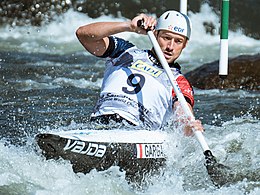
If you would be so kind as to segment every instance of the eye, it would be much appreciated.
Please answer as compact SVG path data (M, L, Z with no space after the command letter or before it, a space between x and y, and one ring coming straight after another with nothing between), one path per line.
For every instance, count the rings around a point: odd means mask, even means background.
M163 36L163 39L166 40L171 40L172 38L168 36Z
M174 41L178 44L182 44L183 42L183 40L181 39L177 39Z

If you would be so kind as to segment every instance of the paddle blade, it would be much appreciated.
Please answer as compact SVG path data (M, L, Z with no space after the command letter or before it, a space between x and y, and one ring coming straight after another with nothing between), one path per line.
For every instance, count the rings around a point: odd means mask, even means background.
M206 150L204 153L206 161L205 165L207 169L209 175L212 181L216 186L220 187L233 181L234 175L229 167L226 166L217 162L216 158L215 158L210 150Z

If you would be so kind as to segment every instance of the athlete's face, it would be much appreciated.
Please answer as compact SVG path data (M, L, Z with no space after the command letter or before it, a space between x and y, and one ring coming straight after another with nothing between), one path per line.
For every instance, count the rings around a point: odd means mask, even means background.
M170 63L174 62L180 55L183 49L186 47L187 41L186 37L169 31L161 30L155 33L157 33L157 40L165 57L167 62Z

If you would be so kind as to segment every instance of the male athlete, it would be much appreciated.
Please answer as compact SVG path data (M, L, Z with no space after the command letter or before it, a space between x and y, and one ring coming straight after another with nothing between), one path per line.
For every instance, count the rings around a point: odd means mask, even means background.
M166 59L191 110L194 105L193 88L180 72L181 67L175 61L180 55L182 51L186 46L191 34L191 24L189 18L185 15L176 11L168 11L161 15L158 21L153 17L143 14L141 14L129 21L119 22L98 22L79 27L76 32L77 37L86 50L96 56L107 59L103 82L99 99L96 105L95 110L91 117L92 120L97 120L100 122L107 123L111 120L118 122L126 121L130 124L153 129L161 128L170 117L174 117L174 121L183 124L185 135L193 135L193 129L204 131L200 120L190 121L185 115L169 81L167 75L157 58L154 49L148 50L141 50L131 43L113 35L122 32L133 32L141 34L146 34L148 29L153 29L156 38ZM144 26L140 27L137 24L139 20L144 20Z

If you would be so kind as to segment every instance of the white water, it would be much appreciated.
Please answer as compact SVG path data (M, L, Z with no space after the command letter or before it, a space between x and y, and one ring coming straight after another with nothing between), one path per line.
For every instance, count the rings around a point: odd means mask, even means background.
M7 26L0 28L0 51L18 51L28 53L41 53L65 55L69 55L73 56L76 52L87 56L91 54L86 52L77 39L75 35L75 31L79 26L93 22L104 21L124 21L128 19L124 18L115 18L111 16L105 16L95 19L89 18L87 15L70 10L63 15L59 17L54 21L47 25L42 27L25 26L12 28L14 27ZM203 4L199 13L188 12L193 25L191 39L189 44L184 50L178 61L182 66L183 73L190 71L205 63L211 62L219 59L219 49L220 37L218 31L214 29L215 35L206 33L203 24L206 21L214 24L218 30L220 25L218 17L207 4ZM86 88L90 86L99 87L102 79L95 83L89 81L84 78L77 80L64 77L62 78L43 78L43 80L48 80L48 82L41 82L34 80L21 80L22 90L39 89L46 89L57 88L61 86L76 86L82 88ZM236 32L229 31L229 57L231 58L239 55L246 54L252 55L260 52L260 41L246 36L242 32L239 28ZM125 38L131 41L141 48L151 48L151 44L147 36L127 32L118 34L118 36ZM45 62L41 62L40 66L61 66L61 63ZM85 64L88 64L87 59ZM94 65L97 66L99 62Z
M115 18L111 16L104 16L94 19L90 18L85 14L80 13L70 10L61 16L56 18L56 20L45 26L39 27L28 26L18 27L5 26L0 29L1 50L9 50L44 53L65 54L75 52L81 52L84 50L77 39L76 40L75 32L78 27L92 22L105 21L124 21L129 19L123 18ZM203 4L199 13L195 13L189 12L188 14L190 17L193 25L190 43L183 53L181 60L187 63L196 63L197 66L207 62L217 60L219 57L219 45L220 39L218 30L220 26L218 17L208 5ZM232 57L244 54L254 54L260 52L260 41L254 39L246 36L243 34L241 29L239 29L235 32L229 30L229 56ZM143 48L150 48L151 46L147 37L145 36L132 33L122 33L118 35L132 41L140 47ZM205 29L203 25L204 22L213 23L215 26L214 35L205 32Z
M169 157L167 164L167 168L163 176L152 178L154 184L149 186L143 193L131 187L124 179L124 173L119 171L117 167L113 167L107 171L97 173L94 169L90 174L75 174L72 170L70 163L63 160L55 161L51 160L47 161L34 150L33 140L33 136L27 137L27 144L21 147L17 147L12 145L4 146L4 140L0 140L0 160L1 164L0 171L0 194L5 194L5 192L11 194L35 194L39 195L60 194L105 194L109 195L116 194L142 194L146 195L169 194L212 194L216 195L221 194L245 194L245 191L251 195L260 194L259 182L249 182L245 179L244 181L220 188L215 188L209 179L204 164L204 157L198 144L194 138L189 138L182 136L180 132L168 133L172 140L168 147L166 153ZM258 146L260 139L260 123L256 120L249 117L245 118L236 118L231 121L226 122L222 127L206 126L207 131L206 135L208 143L218 160L224 164L241 171L246 167L252 169L259 168L260 151ZM72 124L71 126L63 128L68 129L75 128L74 125L79 126L79 124Z
M62 160L58 161L47 161L33 150L33 134L23 139L27 142L24 146L18 147L11 145L5 146L5 139L0 140L0 194L14 194L25 195L29 194L44 195L55 194L59 195L66 194L105 194L109 195L118 194L134 194L155 195L159 194L208 195L234 194L238 195L246 194L255 195L260 194L260 183L245 180L219 189L214 187L209 179L204 164L204 157L199 145L194 138L184 138L178 131L171 135L173 142L169 144L169 158L165 175L158 178L153 179L154 183L144 192L139 192L129 186L124 179L124 174L115 167L105 172L98 172L94 170L86 175L73 173L70 163ZM94 20L81 13L70 11L48 25L39 28L30 26L14 28L7 26L0 29L0 51L17 51L29 53L43 53L64 55L74 53L85 53L75 36L75 30L81 25L95 21L122 21L127 19L118 19L111 16L101 17ZM221 126L205 125L206 131L205 135L208 143L214 154L224 164L233 166L238 171L245 169L253 170L260 167L260 154L259 141L260 121L249 116L241 116L225 123ZM219 59L219 35L206 34L203 25L205 18L215 24L219 22L218 18L206 4L198 14L189 13L193 24L193 31L190 43L184 51L179 63L184 64L184 71L188 71L204 63ZM230 58L241 54L252 54L259 53L260 41L245 36L240 29L235 32L229 31ZM69 85L83 88L98 87L101 81L93 83L83 79L72 79L63 77L54 79L48 85L31 80L26 80L27 84L24 90L53 88ZM260 99L258 95L243 91L238 91L231 93L218 90L197 90L197 94L201 95L222 96L220 97L232 96L243 98L251 97ZM151 48L147 37L135 34L121 33L120 36L131 40L142 48ZM64 129L68 130L81 124L73 124ZM215 25L217 30L219 25ZM166 130L170 132L171 128Z

